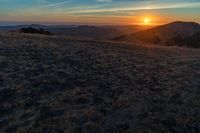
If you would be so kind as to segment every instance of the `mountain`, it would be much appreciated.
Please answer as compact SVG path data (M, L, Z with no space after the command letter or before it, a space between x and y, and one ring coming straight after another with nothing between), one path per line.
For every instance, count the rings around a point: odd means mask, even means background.
M119 26L93 26L83 25L81 26L66 28L61 27L49 28L48 31L55 34L60 35L75 36L82 37L86 37L91 39L106 40L112 39L114 37L119 36L125 34L129 34L135 32L137 32L146 29L150 27L144 27L135 25Z
M13 31L18 30L23 28L27 28L30 27L38 29L43 28L44 29L48 28L48 26L35 24L30 24L32 25L23 25L9 26L0 26L0 31Z
M143 31L140 31L132 34L120 36L113 39L119 41L136 42L140 41L139 42L155 44L160 45L168 45L166 46L173 45L181 46L194 47L200 47L200 40L199 42L200 34L200 26L198 23L190 22L183 22L177 21L164 25L160 26Z
M92 39L100 39L107 38L105 39L113 37L113 34L115 34L119 35L117 29L116 29L112 27L104 27L92 26L82 25L84 26L70 27L65 27L67 28L59 27L50 28L47 30L55 34L60 35L73 36L80 37L84 37Z
M16 31L20 29L25 28L31 27L37 29L44 29L44 30L56 35L62 35L67 36L84 38L102 40L108 40L121 35L125 34L129 34L143 30L150 28L151 27L147 27L135 25L117 26L97 26L79 25L81 26L73 25L47 25L49 26L43 25L32 24L30 25L26 25L12 26L8 26L0 27L0 31Z

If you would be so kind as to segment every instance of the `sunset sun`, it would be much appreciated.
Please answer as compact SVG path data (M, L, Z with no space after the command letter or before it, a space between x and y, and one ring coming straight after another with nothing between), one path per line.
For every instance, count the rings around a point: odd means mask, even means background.
M144 18L144 24L146 25L150 23L150 19L148 18Z

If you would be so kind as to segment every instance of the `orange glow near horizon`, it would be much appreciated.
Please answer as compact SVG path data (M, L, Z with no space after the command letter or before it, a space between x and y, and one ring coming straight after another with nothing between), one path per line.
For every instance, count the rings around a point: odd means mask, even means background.
M147 16L138 16L139 19L140 17L139 21L139 25L148 26L153 25L153 17L149 15Z
M124 16L67 16L55 15L51 17L41 15L40 17L34 16L25 16L27 17L18 16L19 19L24 21L18 21L16 22L21 22L47 24L64 24L62 25L69 24L96 25L138 25L147 27L150 26L155 26L165 24L171 22L176 19L168 16L167 15L163 16L162 15L150 12L149 13L145 12L143 12L141 13L136 15ZM10 19L10 21L14 21L12 20L15 19L15 17L12 18L14 19ZM180 19L178 19L178 20L182 20ZM8 20L9 22L9 19L7 19Z
M200 4L199 0L136 0L85 0L87 1L81 0L25 0L0 0L0 23L12 22L12 23L19 22L28 22L32 23L39 22L56 23L81 24L87 24L116 25L131 25L129 24L138 25L149 26L160 25L175 21L179 21L194 22L200 23L199 15L200 9Z
M150 23L150 19L148 18L144 18L144 24L147 25Z
M138 22L139 25L148 26L154 26L159 25L165 23L166 20L166 24L167 22L167 20L162 19L164 18L160 18L160 16L154 15L144 15L146 16L142 15L144 16L138 16L139 20L138 18L139 21Z

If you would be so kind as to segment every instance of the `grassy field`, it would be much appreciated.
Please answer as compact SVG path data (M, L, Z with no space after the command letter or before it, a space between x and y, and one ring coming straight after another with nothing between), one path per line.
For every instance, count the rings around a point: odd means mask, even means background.
M51 37L38 35L10 34L0 33L0 132L17 133L35 132L62 133L166 133L200 133L200 50L184 48L134 45L122 43L108 42L103 42L73 39L61 37Z

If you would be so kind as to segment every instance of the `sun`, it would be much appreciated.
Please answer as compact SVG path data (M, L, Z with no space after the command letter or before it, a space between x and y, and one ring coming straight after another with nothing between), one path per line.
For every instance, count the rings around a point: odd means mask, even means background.
M150 19L148 18L144 18L144 24L146 25L150 23Z

